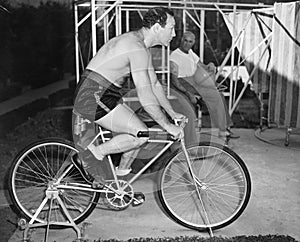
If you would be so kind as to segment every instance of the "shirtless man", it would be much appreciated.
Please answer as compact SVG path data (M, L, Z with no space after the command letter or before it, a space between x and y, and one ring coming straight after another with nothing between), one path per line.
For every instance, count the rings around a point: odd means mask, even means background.
M153 67L149 48L156 45L161 45L168 46L170 42L175 35L175 20L172 11L167 8L157 7L149 10L145 15L143 21L143 26L141 29L123 34L112 39L102 46L98 52L88 64L82 76L76 92L76 97L74 105L74 113L95 122L101 126L118 134L108 141L100 145L91 144L87 147L100 162L108 154L124 152L119 165L116 170L117 176L123 176L129 174L131 170L131 165L139 150L138 148L146 142L147 138L137 138L138 131L147 131L147 127L127 105L122 102L122 96L120 92L124 81L123 77L131 73L136 89L138 98L145 111L164 129L175 138L180 138L182 134L181 128L169 122L166 116L161 109L162 107L172 119L180 119L185 117L182 114L176 113L171 106L156 75ZM81 164L87 168L89 164Z

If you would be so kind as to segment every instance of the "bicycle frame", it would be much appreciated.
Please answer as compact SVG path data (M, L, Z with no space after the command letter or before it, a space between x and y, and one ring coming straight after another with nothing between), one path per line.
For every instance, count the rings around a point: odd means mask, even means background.
M122 189L124 189L130 185L137 179L140 177L143 172L160 158L175 142L174 140L170 140L152 139L148 138L150 139L146 142L153 143L164 143L166 144L144 167L129 180L126 186L122 187ZM108 192L107 189L96 189L89 187L91 186L87 184L77 183L71 183L67 185L60 184L60 183L63 178L72 168L72 166L69 166L60 176L57 180L56 183L58 184L58 188L65 189L70 188L87 191L100 192ZM111 155L108 155L108 160L113 176L114 179L110 181L115 181L117 185L118 189L120 189L118 181L120 181L119 180L115 172L115 168L112 160ZM100 131L96 136L91 142L91 143L95 141L100 135L103 140L108 140L103 135L109 133L109 131L103 131L101 127L99 127ZM159 129L155 129L149 128L149 133L155 133L159 132L160 133L165 132ZM111 192L118 193L118 191L111 188L110 187Z
M164 143L166 144L147 164L137 173L128 181L126 185L122 187L122 190L126 189L130 185L141 176L143 172L159 159L176 141L171 139L151 139L150 137L158 135L162 136L164 135L168 136L167 132L157 128L149 128L146 136L142 137L149 137L147 142L150 143ZM65 189L70 188L87 191L100 192L107 192L115 193L119 194L120 187L119 180L115 172L115 167L112 160L111 155L107 155L111 171L114 179L109 181L114 181L117 186L117 190L110 187L108 191L106 185L104 189L97 189L91 188L91 186L87 184L77 184L73 183L68 185L61 185L60 183L63 178L72 168L72 166L65 170L63 174L57 179L58 188ZM101 126L98 126L100 132L91 140L90 144L95 142L100 136L103 142L110 140L103 135L111 133L111 131L103 130ZM183 150L190 169L191 171L191 164L185 145L183 137L180 139L181 147ZM180 126L182 130L188 121L187 118L181 122ZM174 122L179 126L179 120Z

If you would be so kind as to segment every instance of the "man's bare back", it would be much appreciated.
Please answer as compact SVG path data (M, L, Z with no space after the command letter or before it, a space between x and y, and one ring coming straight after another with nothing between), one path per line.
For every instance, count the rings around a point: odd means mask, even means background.
M116 37L112 39L100 49L96 55L88 65L87 68L96 72L102 75L108 80L118 86L122 86L124 81L122 77L127 75L132 72L140 71L144 71L148 69L150 64L149 62L151 57L149 51L146 47L143 41L143 34L139 31L133 31ZM136 61L132 61L135 59Z

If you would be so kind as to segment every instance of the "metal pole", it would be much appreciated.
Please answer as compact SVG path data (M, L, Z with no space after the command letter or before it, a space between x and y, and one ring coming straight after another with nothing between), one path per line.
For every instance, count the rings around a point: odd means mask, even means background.
M119 21L118 19L119 27L118 25L119 31L119 35L122 34L122 15L121 6L117 6L118 14Z
M91 0L91 21L92 43L92 56L95 56L97 51L97 47L96 32L96 13L95 0Z
M74 42L75 40L75 64L76 78L76 82L78 83L80 78L79 67L79 52L78 35L78 6L75 4L73 4L74 10L74 18L75 26L74 24L75 37Z
M230 83L230 87L229 104L229 115L231 116L233 111L232 108L233 96L232 98L233 86L233 73L234 63L235 45L234 38L234 34L233 32L232 39L232 47L231 52L232 50L231 57L231 66ZM236 14L236 5L234 5L233 8L234 17L233 18L233 26L235 26Z
M184 3L183 16L182 20L183 18L183 32L187 31L186 30L186 0L184 0Z
M199 51L199 56L202 63L204 60L204 35L205 31L204 33L205 23L205 10L201 10L201 14L200 18L201 16L200 30L200 34Z
M130 14L129 16L129 10L126 10L126 32L129 32L130 28L129 23L130 25L129 18Z
M167 51L167 95L169 98L170 94L170 59L169 61L170 53L170 46L168 46Z
M161 76L162 82L165 86L166 84L165 70L166 68L166 48L167 47L163 46L161 48L161 62L162 74Z
M109 39L109 30L108 19L108 15L106 15L103 20L104 22L103 21L104 35L104 43L106 43Z

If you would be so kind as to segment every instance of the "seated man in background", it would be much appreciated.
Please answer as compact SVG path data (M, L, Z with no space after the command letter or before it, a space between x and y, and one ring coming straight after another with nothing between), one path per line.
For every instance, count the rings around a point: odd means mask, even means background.
M215 76L216 68L212 62L207 65L201 64L199 57L191 50L195 43L195 36L192 32L186 31L182 37L180 47L173 51L170 56L171 80L171 86L185 94L191 102L195 105L197 102L195 95L200 95L208 108L212 124L212 128L218 128L219 134L218 132L219 137L236 138L240 137L235 135L229 130L232 123L228 110L224 102L224 98L217 89L215 81Z

